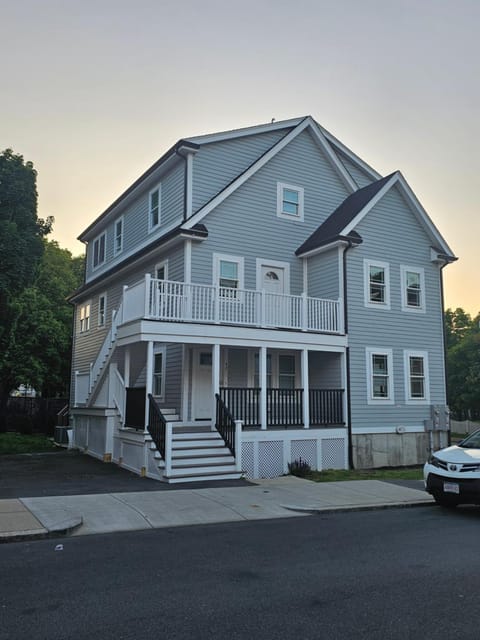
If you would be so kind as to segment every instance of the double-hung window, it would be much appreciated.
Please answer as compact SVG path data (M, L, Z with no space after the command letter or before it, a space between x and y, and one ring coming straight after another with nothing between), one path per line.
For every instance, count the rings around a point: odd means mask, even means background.
M165 389L165 374L166 354L165 349L163 349L154 353L153 374L153 395L162 398L164 397Z
M104 232L93 241L93 253L92 264L94 269L102 265L105 261L106 253L105 254L106 238L106 233Z
M278 355L278 385L280 389L294 389L296 376L295 369L295 355Z
M364 260L364 290L365 306L373 308L379 308L390 309L390 285L389 264L385 262Z
M107 299L106 292L105 294L101 294L98 299L98 326L101 327L105 326L106 320L106 303Z
M425 295L424 274L424 270L420 268L409 267L401 265L401 272L402 300L402 311L410 311L425 312Z
M288 219L299 220L303 220L304 214L304 189L301 187L289 185L282 183L277 183L277 216Z
M149 193L149 231L152 231L158 227L160 223L161 209L161 189L160 185Z
M114 254L115 256L121 253L123 249L123 243L124 223L123 216L115 221L114 228Z
M214 284L220 288L220 297L239 300L239 294L238 289L243 289L244 258L219 254L214 254Z
M79 313L79 332L84 333L90 329L90 315L91 303L89 302L80 306Z
M428 364L428 353L424 351L404 351L404 358L405 381L406 399L406 404L429 404L429 387Z
M366 355L367 377L367 399L369 404L393 404L394 400L393 385L393 366L392 349L384 349L366 348Z

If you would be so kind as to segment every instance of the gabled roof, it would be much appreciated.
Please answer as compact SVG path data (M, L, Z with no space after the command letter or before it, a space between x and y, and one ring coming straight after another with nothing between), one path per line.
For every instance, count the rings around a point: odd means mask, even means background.
M395 184L403 194L419 222L424 228L438 252L445 256L445 261L452 261L456 259L450 248L435 226L400 172L397 171L360 189L346 198L339 206L295 252L297 256L303 256L318 250L327 245L340 241L347 241L358 243L361 239L354 229L367 214Z
M339 239L348 235L344 230L376 195L391 178L394 174L390 175L360 189L355 192L346 198L337 208L311 235L296 251L296 255L302 255Z
M357 189L357 185L336 155L325 138L320 128L310 115L300 121L295 128L291 130L272 147L260 157L245 170L189 218L183 225L185 229L188 229L201 221L209 213L235 191L301 133L308 128L312 134L318 145L322 148L333 167L348 189L353 191Z

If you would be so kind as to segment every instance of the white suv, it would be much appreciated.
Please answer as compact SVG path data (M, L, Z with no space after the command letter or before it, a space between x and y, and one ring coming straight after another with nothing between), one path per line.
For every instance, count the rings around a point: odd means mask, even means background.
M425 490L432 495L437 503L444 506L453 507L459 504L480 504L480 430L477 430L459 443L436 452L431 455L424 467Z

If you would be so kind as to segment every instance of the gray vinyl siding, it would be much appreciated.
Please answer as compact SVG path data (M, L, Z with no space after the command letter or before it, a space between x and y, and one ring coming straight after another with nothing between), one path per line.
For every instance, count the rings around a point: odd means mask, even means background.
M289 129L247 136L239 139L230 140L202 145L194 157L193 168L193 211L195 212L230 183L235 178L242 173L255 161L288 133Z
M336 150L336 154L344 166L359 188L366 186L374 181L369 174L359 167L348 158L345 154L338 150Z
M166 351L165 388L165 397L161 407L176 409L177 414L181 414L182 404L182 374L183 346L180 344L168 344Z
M423 426L423 420L430 418L430 406L423 404L412 406L405 401L404 350L427 351L430 380L430 404L445 404L445 388L442 317L439 267L430 261L430 240L399 192L394 188L380 201L355 229L363 237L363 244L349 252L347 258L349 337L350 354L352 427L374 427ZM367 390L366 347L393 350L393 374L394 404L367 404ZM390 293L391 309L369 308L364 305L364 259L375 259L388 263L390 271ZM401 282L400 265L423 268L425 275L426 313L401 311Z
M106 230L106 263L93 271L93 249L94 237L87 245L87 266L86 277L87 281L92 278L111 268L112 264L120 264L127 255L155 239L166 229L180 223L183 217L184 207L184 182L185 168L183 160L178 162L169 172L162 176L150 178L141 189L136 197L123 207L119 206L116 214L109 219L108 223L100 224L97 236ZM160 225L158 229L149 233L149 192L161 185L160 218ZM123 215L123 251L114 257L114 223Z
M329 216L348 194L347 190L335 169L309 133L304 131L208 215L204 220L209 232L208 239L192 247L192 282L207 284L212 284L213 256L215 252L245 257L245 288L256 289L256 258L290 262L290 293L301 294L303 289L303 261L295 256L294 252L319 225ZM277 181L304 188L304 220L290 220L277 217Z
M338 299L340 294L339 269L339 262L342 258L337 248L331 250L311 257L307 259L307 269L308 287L307 291L309 296L334 300Z
M343 387L342 381L341 362L341 355L337 353L319 352L310 351L309 354L309 385L311 389L338 389Z

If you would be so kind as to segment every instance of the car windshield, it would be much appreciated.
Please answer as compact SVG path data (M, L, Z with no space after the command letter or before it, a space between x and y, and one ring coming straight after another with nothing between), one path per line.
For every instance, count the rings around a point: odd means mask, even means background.
M458 447L459 446L463 448L472 448L476 449L480 448L480 430L478 430L459 443Z

